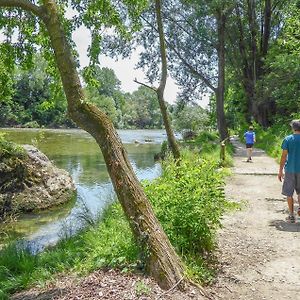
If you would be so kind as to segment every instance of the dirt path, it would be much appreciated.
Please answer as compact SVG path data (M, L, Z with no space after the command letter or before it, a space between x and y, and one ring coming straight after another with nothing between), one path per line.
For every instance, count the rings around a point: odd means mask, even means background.
M246 202L245 208L240 211L226 216L223 221L224 228L219 233L219 258L221 266L221 271L215 283L209 290L215 299L253 299L257 300L268 299L300 299L300 220L295 224L286 223L285 218L287 214L287 204L281 193L281 184L277 178L278 164L261 150L255 149L253 157L253 163L246 163L246 152L243 145L233 139L236 150L234 161L233 176L228 179L226 187L226 194L229 199Z

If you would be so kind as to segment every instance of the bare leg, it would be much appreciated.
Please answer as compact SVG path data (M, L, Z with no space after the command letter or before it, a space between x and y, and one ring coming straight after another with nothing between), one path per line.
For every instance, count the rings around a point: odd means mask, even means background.
M250 148L249 155L250 160L251 159L253 150L253 148Z
M293 197L287 197L288 207L290 216L291 215L295 214L294 213L294 204Z
M298 212L298 216L300 216L300 193L298 196L298 202L299 204L297 214Z
M247 161L249 161L251 154L250 149L252 148L247 148Z

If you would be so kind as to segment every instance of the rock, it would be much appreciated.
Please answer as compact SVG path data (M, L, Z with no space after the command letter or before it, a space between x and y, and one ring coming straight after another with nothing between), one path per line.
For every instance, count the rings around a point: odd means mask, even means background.
M5 218L6 214L30 212L38 210L42 210L65 203L72 199L75 194L75 186L71 177L66 171L58 168L51 163L47 156L34 147L29 145L23 145L25 152L24 157L20 157L11 155L8 157L0 157L0 220Z
M144 140L146 141L144 142L150 143L154 142L154 140L149 138Z

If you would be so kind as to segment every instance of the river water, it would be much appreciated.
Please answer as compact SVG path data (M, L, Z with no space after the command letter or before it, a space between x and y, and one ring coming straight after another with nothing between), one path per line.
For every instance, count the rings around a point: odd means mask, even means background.
M103 157L98 146L90 135L81 130L17 129L1 129L0 132L6 132L6 139L21 144L33 144L44 153L53 161L55 165L68 171L71 175L77 188L77 198L64 206L33 214L26 214L20 217L18 221L0 226L0 244L9 240L18 240L34 253L43 250L46 246L53 245L63 237L75 234L84 224L85 216L96 218L106 206L115 201L115 196L105 164ZM120 130L118 132L127 151L134 170L140 180L146 179L151 180L161 175L161 165L153 160L154 154L160 151L160 145L166 138L164 130ZM145 140L152 140L146 143Z

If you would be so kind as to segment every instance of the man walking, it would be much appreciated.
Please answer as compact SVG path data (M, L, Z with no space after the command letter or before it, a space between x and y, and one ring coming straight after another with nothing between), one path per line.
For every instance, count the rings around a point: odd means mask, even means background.
M289 135L283 140L281 148L282 148L282 153L281 157L279 170L278 174L278 178L281 182L284 177L282 189L282 194L287 196L287 200L289 212L289 216L287 217L287 221L293 223L295 222L294 209L294 204L293 195L295 190L297 195L299 204L298 210L298 214L300 217L300 120L294 120L290 123L294 134ZM283 176L283 167L285 172Z

